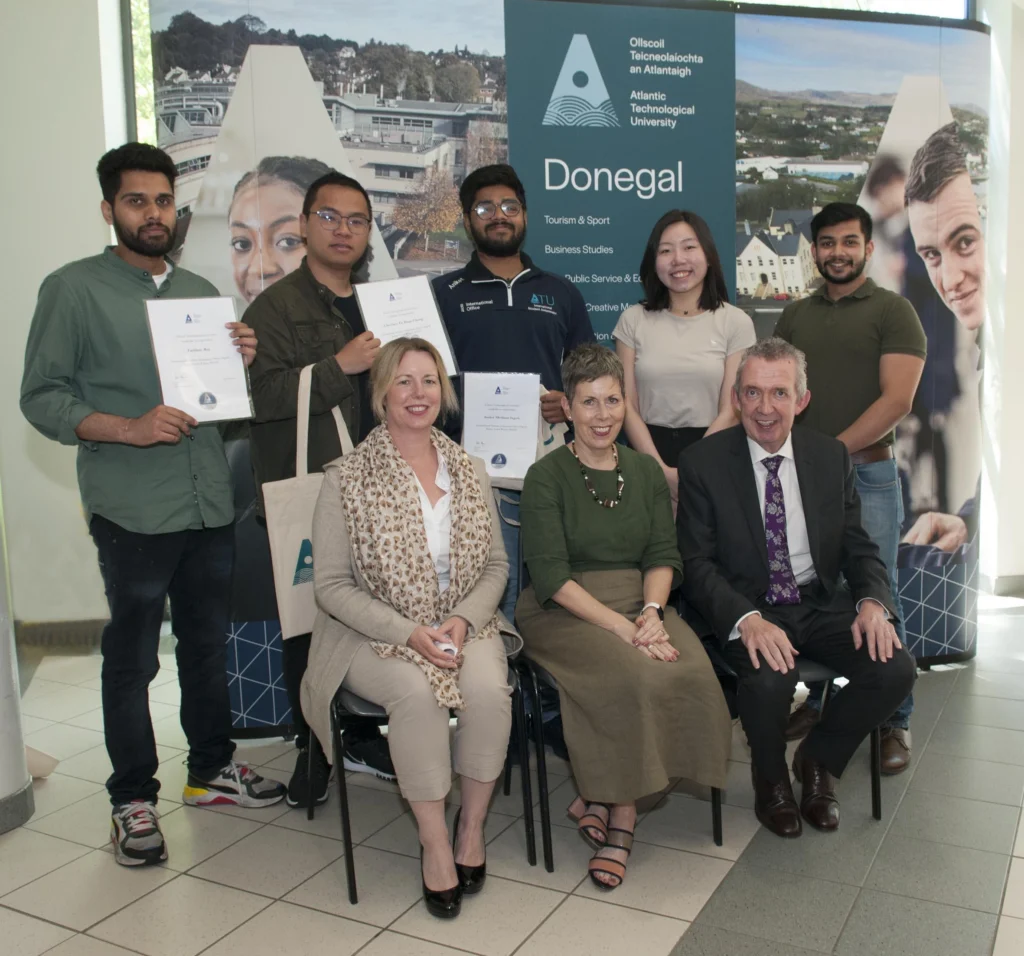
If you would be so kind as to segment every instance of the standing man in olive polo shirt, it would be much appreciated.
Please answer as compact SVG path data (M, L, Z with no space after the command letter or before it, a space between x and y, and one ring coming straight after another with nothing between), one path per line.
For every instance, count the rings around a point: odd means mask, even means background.
M899 295L879 287L863 273L873 253L871 216L861 207L850 203L830 203L811 219L814 259L825 283L813 294L786 307L774 333L806 353L809 387L815 398L802 417L802 423L839 439L846 445L854 465L863 527L877 546L890 574L895 607L902 619L896 576L897 549L904 516L899 476L893 449L896 425L910 412L926 358L926 335L911 302ZM890 774L901 773L910 763L909 720L914 704L912 694L889 719L882 732L882 770ZM787 734L791 740L804 736L818 720L823 685L811 686L808 701L792 714ZM899 642L907 645L903 620L896 621Z
M253 808L281 801L286 788L234 761L225 649L234 553L232 482L219 430L163 403L148 331L146 304L149 299L217 296L217 290L207 281L166 260L175 239L174 164L167 154L147 144L129 143L102 156L97 168L103 199L100 209L118 242L99 255L67 264L44 279L28 336L20 407L31 424L48 438L77 447L78 479L90 532L96 544L111 617L103 633L101 687L106 747L114 771L106 782L112 806L111 840L116 861L128 867L165 862L167 851L156 813L158 760L148 703L148 686L159 670L158 647L166 600L170 602L181 696L180 719L189 744L188 777L182 800L191 805L230 804ZM255 356L256 340L249 326L235 322L228 326L247 365Z

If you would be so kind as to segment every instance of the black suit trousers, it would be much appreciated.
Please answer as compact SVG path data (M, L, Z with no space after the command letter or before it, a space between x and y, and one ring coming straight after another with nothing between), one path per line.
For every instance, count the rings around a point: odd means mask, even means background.
M799 653L797 660L813 661L831 668L849 680L849 684L827 704L821 720L804 741L804 752L838 778L864 738L887 718L912 689L916 676L916 663L906 649L899 650L888 662L872 661L865 644L856 650L850 628L857 614L849 593L844 591L830 601L814 601L813 589L800 589L806 598L800 605L778 606L757 603L764 618L784 630ZM726 642L726 657L739 676L737 705L741 722L751 748L753 762L762 778L777 783L787 775L785 730L797 682L797 672L775 672L762 657L759 668L755 668L741 639Z

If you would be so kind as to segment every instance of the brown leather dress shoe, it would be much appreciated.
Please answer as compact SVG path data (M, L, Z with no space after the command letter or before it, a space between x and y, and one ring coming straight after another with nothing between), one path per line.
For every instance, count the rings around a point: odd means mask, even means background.
M902 773L909 767L911 760L911 749L909 731L899 728L889 728L881 729L881 773L888 775L894 775Z
M794 776L803 786L800 810L803 817L810 825L819 830L829 832L837 829L840 821L840 809L838 800L834 791L835 779L823 766L803 754L802 744L796 751L793 766Z
M803 739L818 722L820 718L820 711L809 707L806 703L802 703L790 714L785 733L785 737L787 741Z
M755 767L751 765L752 780L755 793L755 816L769 830L778 836L785 838L796 838L802 834L802 826L799 812L792 789L788 773L786 773L783 780L776 783L771 783L760 778Z

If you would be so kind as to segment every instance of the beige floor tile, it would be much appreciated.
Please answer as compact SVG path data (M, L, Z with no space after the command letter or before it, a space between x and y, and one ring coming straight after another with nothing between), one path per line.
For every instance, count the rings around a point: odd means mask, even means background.
M31 697L26 694L22 700L22 712L29 715L55 721L63 721L86 713L102 706L101 692L81 687L60 684L56 693L48 693L39 697Z
M578 789L574 778L561 778L549 776L549 807L552 825L575 830L577 825L567 816L567 811L578 795ZM539 797L535 779L532 793L534 804L534 816L539 825L540 818ZM521 795L513 788L512 798L517 798L517 815L521 813Z
M676 850L637 843L630 857L626 878L623 884L614 890L614 902L618 905L631 907L673 918L692 921L697 915L732 866L731 862ZM576 895L604 901L608 898L607 891L599 888L588 878L576 891Z
M24 828L18 828L0 836L0 898L86 854L87 848Z
M54 721L33 717L23 713L21 714L22 730L25 736L53 725Z
M503 779L499 779L494 791L490 806L491 811L513 816L522 816L523 808L520 769L515 766L512 773L511 793L506 797L503 792ZM556 774L548 773L549 793L553 807L558 805L551 793L566 783L566 778ZM461 804L461 780L455 777L447 799L449 804ZM535 775L531 777L532 799L535 806L540 798ZM572 797L570 793L565 800L566 805L571 801Z
M685 850L734 861L738 858L758 830L760 825L751 810L727 805L722 806L723 832L723 844L720 848L713 843L711 803L678 794L669 794L657 808L643 817L636 830L636 840L678 850Z
M384 793L360 787L347 787L350 817L354 843L361 842L402 815L409 806L396 794ZM298 831L341 840L342 836L336 784L332 783L327 803L317 806L313 822L308 820L306 810L294 809L274 819L274 825Z
M86 681L101 677L102 655L96 652L85 654L51 654L44 657L36 669L34 677L78 686Z
M276 902L204 952L203 956L237 956L243 952L247 956L286 956L304 954L328 954L332 956L350 956L368 942L379 931L370 926L284 902Z
M354 906L349 903L344 860L340 859L288 894L286 900L339 916L344 916L381 927L388 926L421 898L422 877L418 860L396 854L360 846L354 852L359 903Z
M103 785L60 774L59 770L46 778L33 780L33 792L35 804L35 812L30 822L38 821L47 815L62 809L103 790Z
M54 723L47 727L25 736L25 744L63 761L96 747L104 745L104 733L63 723Z
M390 926L395 931L485 956L509 956L564 898L564 894L526 884L489 876L486 885L478 895L464 902L459 919L441 921L430 915L422 901Z
M260 828L263 824L240 818L211 814L194 807L182 806L166 809L161 819L161 826L168 849L167 868L183 872L190 869L248 836Z
M359 956L466 956L466 951L438 945L427 941L392 932L387 931L376 937L367 947L360 951Z
M1019 822L1013 854L1016 857L1024 857L1024 815L1023 813Z
M153 724L154 738L158 744L186 752L189 747L187 738L181 725L177 707L169 704L160 704L161 707L171 711L171 715L158 719L154 713L153 718Z
M90 930L91 935L109 942L131 948L149 956L194 956L269 905L269 900L259 896L185 876L173 880L112 916Z
M95 849L102 848L109 844L111 823L111 804L106 790L101 788L86 798L40 818L34 818L26 824L25 828Z
M156 678L149 686L149 700L180 707L180 689L176 673L163 672L167 679L160 683Z
M552 844L555 868L553 873L548 873L544 866L542 841L539 824L536 828L537 866L530 866L527 859L525 827L521 818L487 845L487 873L567 893L572 892L586 875L587 863L594 853L573 828L552 827Z
M66 692L68 688L67 684L34 677L27 686L22 688L22 712L25 713L25 706L26 702L36 701L45 696L49 696L55 693Z
M1008 879L1006 884L1001 912L1005 915L1024 920L1024 859L1014 857L1011 861Z
M994 949L991 956L1020 956L1024 951L1024 920L1002 916L999 921Z
M93 851L15 891L3 899L3 904L76 930L83 931L176 876L174 872L161 867L124 867L117 864L111 854L98 850ZM35 833L38 838L53 839ZM84 848L75 847L76 852Z
M569 898L552 914L517 952L517 956L549 956L556 953L560 956L621 956L628 953L641 953L645 956L668 956L689 926L687 922L574 896Z
M58 769L60 773L97 783L104 784L113 771L105 746L101 743L100 745L84 751L66 760L62 761ZM162 763L182 753L178 750L157 745L157 760Z
M102 691L102 682L100 678L94 678L77 685L85 688L98 691ZM155 681L150 684L151 689L155 685ZM176 674L171 676L176 678Z
M133 952L107 942L84 935L77 935L49 951L45 956L134 956Z
M15 956L38 956L75 934L71 931L0 906L0 937L3 941L4 951Z
M364 841L364 845L419 858L420 846L417 827L412 812L408 811ZM515 818L491 811L488 815L485 825L485 840L489 841L496 837L513 823ZM454 816L459 807L449 805L446 809L446 820L451 834Z
M723 800L724 804L738 807L753 808L754 798L751 777L750 763L732 759L728 765L726 786ZM686 780L681 780L673 787L673 792L696 797L706 801L710 798L710 789Z
M102 707L63 722L71 725L101 732L101 734L104 730L103 712ZM177 706L150 701L149 708L151 720L155 722L170 717L177 719L178 710ZM164 742L158 740L158 744Z
M269 896L281 897L341 856L344 850L341 842L287 830L277 827L264 827L229 847L194 869L195 876Z

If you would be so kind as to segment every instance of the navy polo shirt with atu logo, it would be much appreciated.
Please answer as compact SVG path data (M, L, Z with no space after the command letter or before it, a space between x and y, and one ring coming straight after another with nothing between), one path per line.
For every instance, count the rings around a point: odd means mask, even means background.
M596 341L584 301L578 289L565 278L536 268L526 255L521 255L524 271L510 281L496 276L484 267L475 253L465 268L433 279L433 286L460 370L464 372L505 372L538 373L545 388L562 391L560 368L563 356L581 343Z

